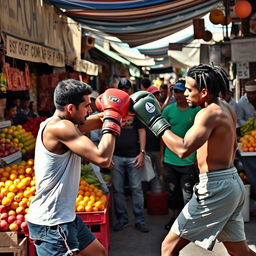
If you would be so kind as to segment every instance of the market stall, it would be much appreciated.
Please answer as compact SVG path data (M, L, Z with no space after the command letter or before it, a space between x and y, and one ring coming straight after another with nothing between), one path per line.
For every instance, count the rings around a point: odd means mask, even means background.
M241 150L241 146L240 144L240 148L238 151L238 155L239 159L242 163L248 181L251 186L251 194L256 196L256 164L255 166L256 160L256 152L244 152Z

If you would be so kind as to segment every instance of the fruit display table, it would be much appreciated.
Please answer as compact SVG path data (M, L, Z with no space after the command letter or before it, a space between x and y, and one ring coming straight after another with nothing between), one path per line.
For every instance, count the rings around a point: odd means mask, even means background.
M248 178L248 181L251 185L251 193L255 195L256 195L256 152L243 152L241 149L241 147L239 143L238 156L239 160L241 161L244 168L244 170Z

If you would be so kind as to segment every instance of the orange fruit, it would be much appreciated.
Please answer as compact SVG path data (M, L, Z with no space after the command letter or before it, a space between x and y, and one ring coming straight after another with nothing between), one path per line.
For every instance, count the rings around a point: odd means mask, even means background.
M11 192L17 192L18 190L17 186L15 184L11 184L13 185L10 185L9 190Z
M1 187L0 193L4 195L7 195L9 191L7 188L3 187L2 189Z
M76 207L76 211L79 212L83 212L85 208L83 207L85 206L79 205Z
M9 177L10 180L15 181L13 180L17 179L17 174L12 172Z
M5 197L2 199L2 203L1 204L5 206L7 206L11 205L12 199L7 197Z
M92 210L92 206L91 205L87 205L85 208L86 213L87 212L91 212Z
M33 172L33 168L29 167L28 166L25 170L25 173L28 174L32 174Z
M21 201L23 197L23 193L19 192L21 193L16 194L13 200L17 202L20 202Z
M16 211L12 210L9 210L8 213L9 216L12 215L16 216Z
M9 230L13 231L17 231L19 228L18 224L16 223L11 223L9 226Z
M84 191L83 190L79 190L78 193L78 195L84 196Z
M9 186L13 184L13 181L9 180L8 179L5 183L5 187L8 188L9 188Z
M6 171L6 170L2 173L2 177L7 177L8 179L9 175L9 171Z
M1 182L4 182L8 180L8 178L6 177L1 177Z
M15 193L13 192L8 192L6 196L7 197L11 199L12 201L14 199L15 195Z
M23 208L25 207L20 206L16 208L16 213L19 214L23 214L25 209Z
M10 207L11 207L12 210L16 210L17 207L19 207L19 203L15 201L13 202L12 202Z
M249 152L254 152L254 147L249 147Z

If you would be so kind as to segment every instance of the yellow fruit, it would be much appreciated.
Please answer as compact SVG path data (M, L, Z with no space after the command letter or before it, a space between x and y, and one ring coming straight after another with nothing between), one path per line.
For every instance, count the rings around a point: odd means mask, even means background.
M11 204L12 200L11 198L5 197L2 199L2 203L1 204L5 206L9 206Z
M16 231L20 228L19 227L17 223L12 223L9 225L9 229L12 231Z
M76 207L76 211L79 212L83 212L85 208L83 207L85 206L79 205Z

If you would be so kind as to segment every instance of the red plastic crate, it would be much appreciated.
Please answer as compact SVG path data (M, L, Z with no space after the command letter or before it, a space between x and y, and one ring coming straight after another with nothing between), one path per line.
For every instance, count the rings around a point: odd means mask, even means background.
M106 256L108 256L108 254L110 243L109 221L109 212L110 202L109 199L107 205L104 211L92 212L77 212L76 214L85 222L88 227L99 241L100 241L106 250ZM29 237L28 242L28 255L31 256L37 256L36 250L35 247L33 240L32 241Z
M36 249L34 243L35 242L28 237L28 256L37 256Z
M77 212L76 214L86 223L88 227L95 236L102 244L106 250L106 255L108 255L108 252L110 244L109 220L109 219L109 203L104 211L92 212Z

